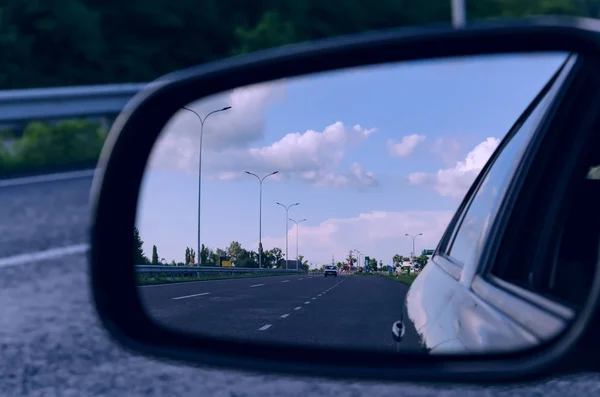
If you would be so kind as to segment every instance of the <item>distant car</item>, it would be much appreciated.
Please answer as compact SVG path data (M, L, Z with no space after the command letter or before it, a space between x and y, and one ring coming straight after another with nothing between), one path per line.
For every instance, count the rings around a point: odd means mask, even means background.
M335 266L333 266L329 265L331 266L326 266L324 272L324 276L332 275L336 277L337 277L338 271L337 267Z

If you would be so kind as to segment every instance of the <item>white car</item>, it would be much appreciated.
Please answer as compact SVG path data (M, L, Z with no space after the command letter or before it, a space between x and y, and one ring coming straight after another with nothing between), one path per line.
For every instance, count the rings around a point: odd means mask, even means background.
M334 275L332 276L337 277L338 271L337 267L335 266L330 265L325 267L324 274L325 277L329 275Z

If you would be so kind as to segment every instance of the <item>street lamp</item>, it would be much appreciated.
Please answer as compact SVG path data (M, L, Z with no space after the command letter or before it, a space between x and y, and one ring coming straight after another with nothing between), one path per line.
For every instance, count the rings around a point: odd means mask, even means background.
M290 220L296 224L297 228L297 242L296 247L297 247L296 266L297 266L296 270L300 269L299 268L298 264L299 256L299 251L298 247L299 243L299 224L302 222L307 220L308 219L304 219L297 221L296 221L290 218L289 220Z
M195 111L191 109L186 107L181 108L195 114L201 123L200 137L199 148L199 162L198 169L199 173L198 180L198 221L197 230L198 244L197 251L198 259L200 259L201 247L200 231L201 213L201 170L202 160L201 162L202 154L203 130L206 119L212 114L224 111L231 109L231 106L228 106L221 109L215 110L209 113L203 118ZM200 262L199 265L203 265Z
M411 237L413 241L411 257L411 265L414 265L415 247L415 240L417 236L421 236L423 234L421 233L420 233L416 235L405 234L405 236Z
M255 174L248 171L245 171L246 174L254 176L258 179L260 187L259 192L259 249L259 268L262 268L262 239L261 241L262 233L262 185L265 178L276 174L280 171L275 171L262 177L262 178Z
M286 209L286 214L285 235L285 242L286 246L285 249L286 267L287 269L288 252L288 228L289 210L291 207L299 205L299 203L295 203L288 206L286 206L282 203L276 202L276 204L281 206Z
M356 252L357 258L357 267L360 267L360 258L361 252L357 249L352 250L355 252Z

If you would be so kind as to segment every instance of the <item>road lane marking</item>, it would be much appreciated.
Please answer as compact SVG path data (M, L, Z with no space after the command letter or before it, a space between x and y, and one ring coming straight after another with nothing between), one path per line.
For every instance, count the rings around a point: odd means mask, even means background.
M299 280L303 280L303 278L299 278L298 280L301 281Z
M87 170L49 174L26 177L19 178L15 178L0 180L0 188L14 186L26 185L45 182L53 182L63 180L75 179L84 178L90 178L94 176L95 169L89 169Z
M258 284L250 286L251 288L263 286L266 284Z
M269 329L271 326L271 324L267 324L262 327L258 329L260 330L258 331L263 331Z
M286 280L282 281L282 283L285 283L291 281L289 280Z
M295 307L294 311L295 310L299 310L302 308L300 307Z
M0 268L9 267L11 266L48 260L74 254L86 253L89 248L89 244L80 244L63 247L53 248L47 250L35 252L25 253L3 258L0 258Z
M309 302L311 301L307 301L303 303L306 304L306 305L311 303Z
M174 300L189 298L191 297L202 296L210 294L211 293L206 292L204 293L195 294L184 296L172 298Z
M279 317L281 318L285 318L289 316L289 314L285 314L281 316Z

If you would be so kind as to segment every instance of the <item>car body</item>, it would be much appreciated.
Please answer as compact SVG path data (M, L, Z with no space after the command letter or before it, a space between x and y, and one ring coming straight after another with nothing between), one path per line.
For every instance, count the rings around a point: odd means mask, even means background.
M585 192L580 195L581 205L569 207L567 220L559 242L569 248L557 249L556 258L542 266L527 270L527 249L521 246L522 257L496 268L498 260L488 267L487 251L509 239L517 240L501 227L511 227L506 202L511 199L510 193L523 189L523 184L516 185L522 179L531 177L526 173L534 160L544 154L531 148L541 147L545 138L545 129L551 129L552 110L561 99L585 61L572 54L565 61L497 147L464 199L449 225L431 259L410 287L406 300L406 313L430 354L486 352L504 352L533 346L550 339L568 326L585 300L586 288L578 298L574 290L581 290L594 275L594 259L590 255L574 258L572 253L578 251L576 241L569 242L569 230L581 238L597 237L599 221L593 203L600 202L600 182L589 177L581 185ZM563 274L554 279L552 289L535 280L544 280L551 266L553 274ZM567 276L576 269L581 269L579 280ZM560 265L569 261L570 270L561 270ZM588 245L594 247L594 239ZM588 246L580 242L579 247Z
M324 275L325 277L329 275L331 276L337 277L338 273L338 271L337 267L332 265L327 265L329 266L325 266L324 273Z

